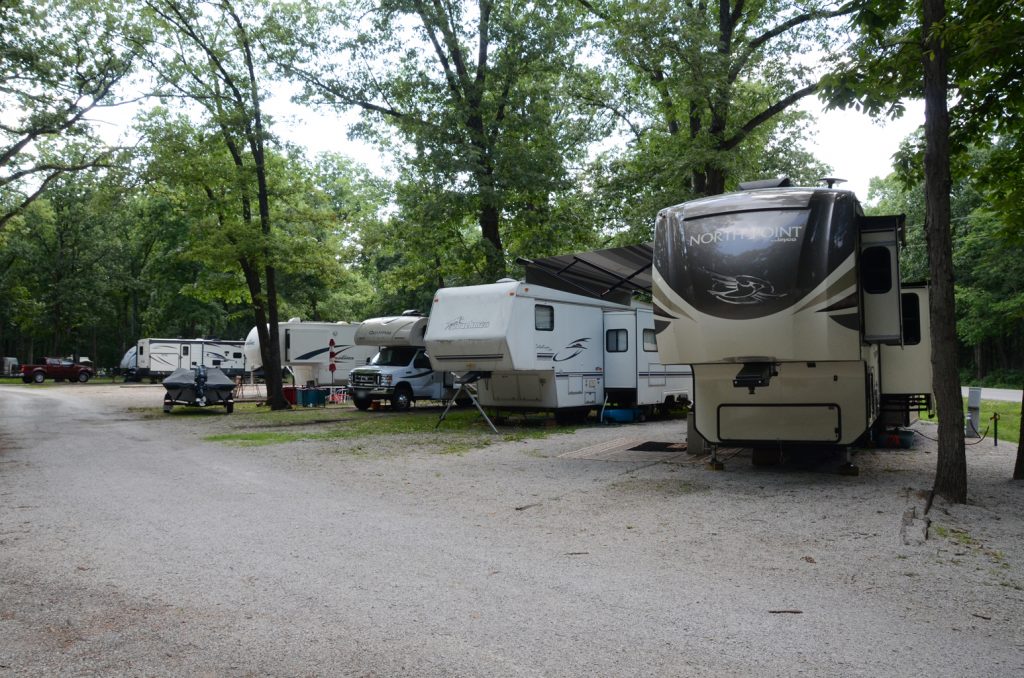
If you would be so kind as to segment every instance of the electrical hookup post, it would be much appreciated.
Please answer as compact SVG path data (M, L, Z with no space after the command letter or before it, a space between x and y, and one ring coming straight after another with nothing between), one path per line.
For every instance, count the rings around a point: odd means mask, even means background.
M979 387L970 387L968 392L967 415L965 422L965 437L970 438L981 438L979 430L981 397L982 389Z

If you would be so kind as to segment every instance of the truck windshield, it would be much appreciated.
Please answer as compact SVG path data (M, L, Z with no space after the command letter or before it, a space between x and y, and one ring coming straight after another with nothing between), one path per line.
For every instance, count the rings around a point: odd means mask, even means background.
M412 360L418 349L415 347L385 347L375 356L371 363L373 365L391 367L403 367L408 365Z

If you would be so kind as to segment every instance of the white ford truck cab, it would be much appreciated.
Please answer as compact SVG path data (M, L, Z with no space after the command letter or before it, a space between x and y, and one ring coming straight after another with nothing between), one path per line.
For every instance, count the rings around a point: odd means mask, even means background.
M367 366L355 368L349 374L349 386L355 406L362 411L368 409L374 401L389 401L393 410L400 411L407 410L416 399L442 400L452 397L451 375L433 370L423 347L397 346L393 347L383 347Z

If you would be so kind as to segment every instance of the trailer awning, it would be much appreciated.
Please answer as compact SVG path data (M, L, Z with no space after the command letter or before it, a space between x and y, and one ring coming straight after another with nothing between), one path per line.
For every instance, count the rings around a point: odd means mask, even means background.
M636 245L542 258L531 260L521 258L517 261L526 267L526 282L542 285L573 293L591 296L627 305L635 292L651 292L652 282L653 242Z

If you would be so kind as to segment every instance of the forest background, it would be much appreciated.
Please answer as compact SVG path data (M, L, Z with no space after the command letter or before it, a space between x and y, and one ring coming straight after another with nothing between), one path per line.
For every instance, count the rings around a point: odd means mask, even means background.
M13 2L0 10L0 354L28 362L45 355L88 355L100 366L113 366L141 336L243 338L261 315L349 322L428 306L438 287L482 283L521 273L516 260L649 241L658 209L735 187L740 180L784 175L807 186L834 172L809 151L814 122L798 104L816 95L836 106L862 106L874 116L899 116L902 104L886 90L899 75L865 70L862 43L877 26L883 46L915 38L915 3L889 3L906 17L877 16L879 2L588 0L546 2L407 0L285 3L179 0ZM971 71L991 80L1000 123L978 130L958 114L954 73L952 222L960 363L969 382L1018 385L1024 380L1024 250L1019 180L1024 160L1022 101L999 97L1007 78L1019 88L1023 66L1020 8L998 15L968 16L951 1L952 14L1001 53L996 67ZM895 157L892 174L872 181L868 212L908 214L903 279L927 280L921 134L912 134ZM391 160L386 177L341 154L318 154L284 142L281 122L264 113L262 103L277 91L295 92L295 102L351 120L349 134ZM141 103L127 147L106 143L94 123L106 108ZM951 37L967 58L986 59L977 39ZM1004 44L994 43L983 22L999 23Z

